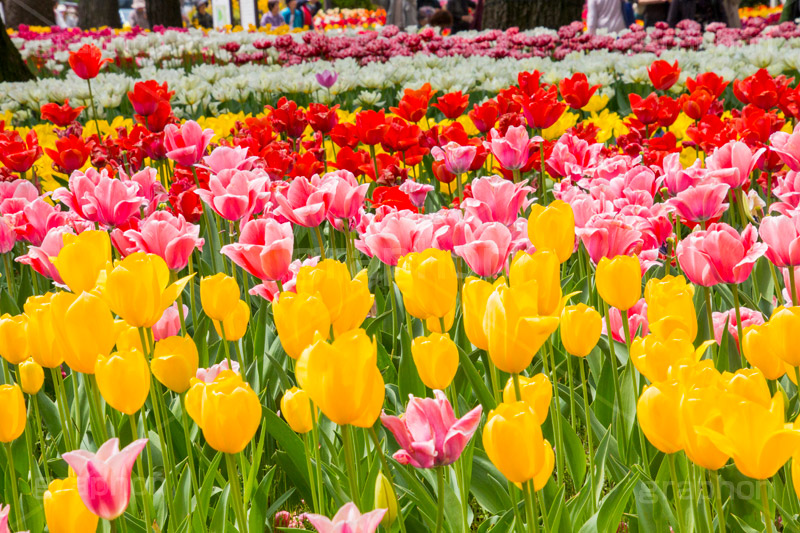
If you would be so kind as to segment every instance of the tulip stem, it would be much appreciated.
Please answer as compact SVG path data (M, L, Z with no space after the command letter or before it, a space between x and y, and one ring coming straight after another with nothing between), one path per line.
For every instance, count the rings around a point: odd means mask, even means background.
M77 445L72 440L70 424L71 424L71 419L65 393L63 380L61 375L61 371L59 367L50 368L54 386L56 391L58 407L61 419L62 430L65 443L65 448L69 451L76 449Z
M23 519L20 509L19 494L17 485L18 481L10 442L4 444L4 446L9 467L10 478L10 482L12 493L12 506L14 513L17 531L22 531L24 526Z
M538 518L535 505L534 504L529 487L529 483L527 481L521 484L525 503L527 518L527 524L526 526L528 533L539 532Z
M392 474L379 439L374 427L370 427L368 431L372 439L381 462L383 471L385 476L391 485L394 486L394 482ZM399 497L397 495L397 491L394 491L397 504L397 518L399 523L400 529L402 533L406 532L402 510Z
M47 452L46 443L43 432L38 400L38 394L32 394L31 399L33 404L35 421L34 423L36 427L42 455L42 464L45 477L48 487L50 483L50 477L47 462Z
M230 350L226 336L225 329L223 321L219 321L220 328L222 336L222 341L224 348L225 353L228 366L229 370L233 368L230 355ZM243 373L247 369L242 368ZM239 362L241 366L241 361L239 361Z
M546 196L547 192L546 187L545 160L544 147L544 139L539 144L540 163L539 188L539 205L547 205ZM543 135L543 129L540 129L540 135Z
M522 396L520 383L519 378L519 373L512 373L512 380L516 397L516 401L522 401Z
M552 341L552 336L546 342L546 350L541 354L544 361L549 355L552 361L551 374L550 378L554 389L552 398L553 420L553 425L555 436L556 471L559 482L566 483L566 470L564 466L565 462L563 440L561 405L559 389L557 379L555 356L555 352Z
M700 472L700 485L704 506L704 511L706 515L709 529L707 530L711 533L713 533L714 529L713 523L713 519L707 485L705 475L705 471L702 467L698 467Z
M440 533L444 530L442 529L444 516L444 505L445 499L444 495L445 483L445 466L440 466L436 468L437 474L437 492L436 496L438 500L438 505L436 523L434 533Z
M575 402L574 385L573 376L572 359L570 355L567 355L566 359L567 361L567 368L568 380L570 396L570 421L572 426L575 427L576 426L575 415Z
M739 292L738 284L731 284L731 290L732 290L735 308L735 312L737 323L738 344L739 352L739 358L740 368L745 368L745 365L743 357L743 332L740 309Z
M185 444L187 451L188 466L190 470L190 475L193 491L196 498L199 498L199 493L196 468L193 455L190 431L190 426L188 414L185 405L185 394L180 395L180 399L182 416L182 422L185 439ZM203 526L205 530L205 524Z
M316 236L320 249L320 255L322 260L326 259L323 237L319 225L317 225L314 229Z
M677 529L678 533L683 533L683 520L682 497L676 471L675 462L675 454L667 454L671 479L673 487L673 494L675 502L678 528Z
M539 512L541 513L545 532L550 533L551 531L549 520L545 506L544 498L543 494L541 498L537 497L537 493L535 487L534 481L530 479L531 490L534 506L539 505Z
M102 137L99 129L99 125L97 115L96 107L92 89L91 80L87 79L88 88L92 110L93 120L94 118L96 132L98 137L98 143L102 145Z
M385 264L385 272L391 305L392 333L392 350L390 354L390 359L395 356L397 349L397 304L393 281L392 268L390 264Z
M719 533L726 533L726 522L724 512L723 502L718 472L714 470L709 472L714 484L715 500L716 506L717 518L719 529Z
M99 397L99 392L95 377L92 373L91 375L86 375L86 379L84 383L87 388L87 395L89 396L90 408L90 413L94 420L94 426L98 433L96 436L102 440L95 438L95 442L104 442L108 440L108 437L103 414L101 408Z
M763 508L765 524L767 533L772 533L773 529L773 516L770 511L767 485L765 479L759 480L761 492L761 499Z
M790 288L790 296L793 306L798 306L796 291L795 271L793 265L789 265L788 269Z
M4 253L3 257L5 269L7 285L8 292L12 300L16 303L15 294L15 287L13 265L11 255L11 253Z
M309 400L311 404L311 410L313 419L312 432L315 459L316 475L316 479L319 503L322 514L326 514L326 501L324 495L323 487L322 470L320 452L321 443L320 439L319 416L316 406Z
M318 500L318 496L316 488L317 483L314 483L314 471L311 462L311 450L309 442L309 434L308 432L303 435L303 442L305 450L305 455L307 471L308 472L311 492L313 509L315 513L320 514L321 512L320 506Z
M631 338L628 314L628 310L621 311L623 328L628 356L627 367L630 377L634 398L638 398L639 392L636 377L636 371L632 363L631 350ZM645 469L649 474L649 461L647 451L645 438L640 426L638 426L638 430L641 452L641 458Z
M141 455L140 453L136 461L137 471L139 478L139 486L143 489L141 493L141 498L145 521L145 525L146 529L149 529L152 523L150 519L150 503L146 495L145 488L146 479L144 475L144 470ZM131 430L132 442L138 440L138 430L135 415L128 415ZM149 439L147 445L150 446Z
M194 267L193 263L194 253L189 255L188 264L190 279L188 283L190 292L190 304L192 320L192 324L195 331L196 331L198 326L197 322L197 318L195 301L194 278Z
M709 287L703 286L708 328L708 340L715 340L713 320L713 312L711 295L711 291ZM717 347L715 346L712 351L712 356L715 368L717 367L718 351Z
M241 491L239 484L238 473L236 463L233 454L225 453L228 472L228 480L231 487L231 492L234 502L233 504L239 528L239 533L248 533L247 514L243 503Z
M615 352L613 334L608 303L603 300L603 305L606 322L607 335L607 339L609 347L609 362L612 369L613 383L616 402L618 409L617 418L619 450L623 451L627 449L625 443L627 439L625 432L624 412L620 389L620 384L618 368L618 361ZM620 453L623 459L625 454Z
M596 483L594 462L593 435L591 424L591 417L588 396L588 381L586 378L583 359L581 360L579 366L582 385L583 398L586 421L586 427L588 447L591 491L591 499L590 497L592 515L596 510Z
M344 447L343 451L345 460L351 498L354 504L360 508L360 503L359 499L357 478L354 460L354 444L352 438L351 429L350 425L342 425L342 435Z

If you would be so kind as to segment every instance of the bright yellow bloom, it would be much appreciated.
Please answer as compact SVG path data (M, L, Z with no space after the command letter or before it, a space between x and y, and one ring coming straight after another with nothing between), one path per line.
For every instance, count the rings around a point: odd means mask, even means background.
M428 249L422 252L412 252L399 259L395 272L395 280L403 296L403 300L406 310L413 316L423 320L447 316L455 307L458 288L455 266L450 252L434 249Z
M694 294L694 286L687 283L683 276L666 275L663 279L652 278L646 285L644 295L647 305L647 317L650 325L666 318L679 321L688 335L690 340L694 342L697 332L697 319L693 300Z
M772 334L774 327L769 322L761 325L754 325L744 328L742 344L744 355L749 364L761 371L767 379L773 380L778 379L787 373L787 364L778 355L775 348L775 341ZM792 377L794 370L788 373Z
M74 294L61 292L55 295L51 302L51 306L58 343L55 348L63 350L64 360L72 370L86 374L94 374L96 360L102 356L108 356L115 344L117 331L112 314L105 301L92 293L85 292L76 297Z
M25 315L20 315L12 316L8 314L3 314L0 318L0 354L9 364L16 365L22 363L28 356L28 317Z
M44 511L49 533L94 533L97 528L99 517L95 515L86 507L81 498L77 486L77 478L71 476L62 480L56 479L51 482L43 497Z
M240 291L238 284L234 278L223 273L218 273L211 276L207 276L202 279L200 283L200 293L203 309L206 315L216 321L221 321L234 312L239 301Z
M327 307L318 294L298 294L290 292L283 292L273 304L273 316L279 338L284 349L291 358L297 360L301 355L304 349L312 343L317 333L326 339L329 337L331 326L330 316Z
M52 260L64 283L76 294L91 291L97 286L99 276L109 268L111 261L111 242L107 231L91 230L76 235L68 234L63 235L63 247L56 258Z
M13 385L5 384L0 386L0 442L5 443L9 443L18 438L22 435L25 429L27 420L27 416L24 397L22 391L18 385Z
M529 238L537 250L548 250L554 252L558 258L559 263L564 263L573 253L575 246L575 223L573 210L569 204L561 200L555 200L546 207L539 204L532 204L527 229Z
M599 340L602 330L602 317L595 309L581 303L576 305L566 306L562 312L560 326L560 334L562 342L567 353L577 357L586 357L594 348Z
M723 412L720 408L719 401L720 388L706 387L693 389L685 394L681 401L680 416L684 438L684 450L690 460L699 466L708 470L717 470L727 463L729 456L717 447L709 437L699 432L710 430L722 433L724 429L724 421Z
M293 387L286 391L281 399L280 404L281 413L295 433L305 434L313 429L312 403L307 392L297 387Z
M769 321L769 326L771 343L771 351L779 358L792 367L800 367L800 342L797 341L797 332L800 331L800 307L785 307L781 306L774 310Z
M236 306L232 312L226 316L222 323L224 327L225 339L228 341L236 341L242 338L246 333L250 315L250 309L245 301L239 300ZM214 327L218 335L222 338L222 329L219 321L213 320Z
M484 328L484 320L487 302L495 287L500 284L505 284L505 279L501 277L496 281L494 285L489 282L473 276L468 276L464 282L462 289L462 301L464 329L469 340L479 349L488 350L488 340Z
M598 292L605 302L621 311L630 309L637 303L641 296L641 286L642 274L639 259L635 256L617 256L612 259L603 256L597 265L595 279Z
M57 344L56 333L51 305L51 300L55 293L49 293L45 295L29 298L25 305L25 315L27 319L27 343L29 354L37 363L46 368L55 368L63 364L63 351Z
M423 383L431 389L445 390L450 384L454 378L458 368L459 359L458 348L448 335L439 333L431 333L430 335L416 338L412 341L411 348L412 356L419 375Z
M508 403L513 403L517 401L522 401L529 405L536 415L537 421L540 425L546 421L548 414L553 392L553 388L552 384L546 375L540 373L530 378L523 376L519 376L521 398L518 398L516 392L513 382L513 378L509 378L503 392L503 402Z
M562 293L560 279L560 266L557 255L550 251L536 251L533 255L520 251L514 256L509 269L509 281L511 286L515 288L525 285L532 293L536 295L538 314L549 316L557 316L561 313Z
M602 95L598 93L594 93L591 97L587 105L582 108L582 110L588 113L594 113L598 112L606 107L609 101L609 97L606 95Z
M173 336L162 339L156 343L151 363L151 371L158 381L171 390L179 394L188 390L191 378L195 377L199 363L199 356L197 348L192 338L187 336Z
M116 352L108 356L100 356L97 360L95 371L97 383L100 392L107 403L116 410L128 415L133 415L144 405L150 390L150 371L146 360L143 354L137 350L122 352Z
M683 448L681 439L679 409L681 397L678 383L674 380L667 380L658 382L644 388L638 400L636 412L640 427L650 443L664 453L669 454L678 452Z
M632 361L637 370L652 383L667 380L670 368L685 365L692 365L700 361L705 351L714 341L707 341L696 349L681 328L675 329L672 335L661 336L656 333L651 333L643 338L637 337L632 340L630 353Z
M28 359L19 364L19 379L22 390L27 394L33 395L38 393L42 386L44 381L44 372L41 366L31 359Z

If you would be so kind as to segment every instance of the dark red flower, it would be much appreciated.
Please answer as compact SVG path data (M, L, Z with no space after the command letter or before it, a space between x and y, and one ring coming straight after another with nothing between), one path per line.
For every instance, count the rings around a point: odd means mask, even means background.
M775 113L770 111L766 111L753 105L746 105L742 110L741 115L732 121L742 140L752 147L759 145L768 143L771 134L781 129L785 123L785 120L781 118Z
M157 102L155 111L149 115L133 115L136 122L145 126L150 131L155 133L162 132L167 124L175 122L176 120L172 112L171 103L167 100L161 100Z
M648 74L652 84L656 90L666 91L674 85L679 79L681 71L677 59L672 65L664 60L655 60L648 69Z
M558 102L556 88L553 87L549 90L539 89L533 97L517 97L517 101L522 105L524 115L529 127L539 130L548 128L557 122L568 106L562 102Z
M335 168L348 171L357 176L363 175L365 172L361 169L371 165L371 158L367 152L358 150L353 150L350 146L345 146L340 149L337 154L335 163L330 164Z
M441 111L446 118L453 120L461 116L466 109L469 103L469 94L464 94L460 91L448 93L438 98L436 103L432 105Z
M691 93L682 95L680 99L680 104L684 113L695 121L699 120L708 113L710 107L714 100L713 96L705 90L699 90Z
M12 136L0 137L0 162L12 171L20 173L27 172L42 155L42 150L38 142L38 138L34 130L30 130L26 136L25 141L20 137L18 133L14 132Z
M781 76L774 78L769 74L767 70L762 68L752 75L742 80L735 80L733 83L733 92L737 99L746 104L751 104L764 110L768 110L777 105L783 92L793 80Z
M672 125L680 114L681 108L679 100L670 97L665 95L658 98L658 122L660 126L666 128Z
M59 127L65 127L76 120L77 118L85 108L85 106L80 106L73 109L69 104L68 98L62 106L55 103L49 103L42 105L40 110L42 120L47 120Z
M382 140L388 125L386 121L384 109L380 111L369 110L359 112L356 116L356 125L355 123L357 137L360 142L367 145L372 146L379 144Z
M127 95L133 107L136 114L143 116L149 116L156 113L159 103L163 100L169 102L175 91L169 91L167 83L159 84L154 80L135 82L133 91L129 91Z
M338 115L336 110L339 108L339 104L329 107L323 104L315 103L311 103L306 113L306 116L309 124L314 131L324 134L330 133L333 128L338 124Z
M196 192L196 186L191 178L183 178L174 180L171 186L168 195L169 207L171 212L176 215L183 215L187 222L194 223L199 222L203 212L202 202Z
M277 109L270 106L264 106L269 112L268 116L273 130L279 133L284 133L291 138L296 139L302 136L308 124L306 116L302 109L298 108L297 103L282 96L277 103Z
M633 93L628 95L632 111L636 117L642 124L647 125L654 124L658 119L659 102L656 93L651 93L645 98L643 98L637 94Z
M306 152L301 155L297 155L293 167L289 173L289 177L294 177L301 176L309 178L315 174L319 174L324 172L324 163L318 160L312 152Z
M372 198L368 200L375 209L383 206L399 210L408 210L416 213L418 210L411 201L410 196L396 187L378 186L373 192Z
M432 165L432 170L434 175L437 180L443 183L450 183L456 179L456 175L448 171L445 166L445 162L443 161L434 161Z
M56 140L56 150L46 148L45 151L55 164L63 170L67 174L82 167L91 153L91 149L83 139L75 135L70 135Z
M577 72L570 78L564 78L559 84L559 90L564 101L573 109L577 110L586 106L591 98L601 85L590 86L586 75L581 72Z
M532 97L541 87L540 80L542 73L537 70L530 72L520 72L518 75L518 86L522 94Z
M478 131L485 134L493 128L497 122L500 114L500 106L495 100L489 100L480 105L474 104L472 110L467 114L472 121Z
M331 130L330 135L331 140L339 147L348 147L354 150L358 147L359 140L356 127L354 124L346 123L339 123Z
M399 117L395 117L388 122L388 126L381 142L383 150L389 152L404 152L413 146L418 145L421 133L421 129L417 125L408 123L407 121Z
M70 66L77 76L85 80L96 78L103 64L111 62L111 58L103 59L100 49L93 44L85 44L77 52L71 52L68 59Z

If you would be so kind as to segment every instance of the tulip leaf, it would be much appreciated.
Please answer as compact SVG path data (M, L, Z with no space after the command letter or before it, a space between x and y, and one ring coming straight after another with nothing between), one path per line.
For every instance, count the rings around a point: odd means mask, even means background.
M571 478L574 486L580 486L583 484L587 468L587 462L583 444L573 428L562 414L559 411L557 415L561 417L562 440L565 447L566 463ZM550 415L554 415L552 409Z
M417 397L424 397L426 392L425 387L418 375L411 352L411 339L405 329L401 331L401 349L400 362L398 372L398 384L401 397L406 398L411 394Z
M248 528L250 532L263 531L270 515L266 513L270 490L276 470L273 466L262 479L251 498L249 507Z
M187 463L186 468L184 468L179 480L173 504L176 517L174 518L187 516L192 512L191 503L192 496L191 491L191 473Z
M676 531L678 527L676 519L671 509L671 505L666 496L657 483L640 475L640 478L634 488L634 495L640 531L668 531L670 526Z
M285 463L281 465L297 487L309 501L311 500L310 485L305 457L305 447L303 442L284 420L271 410L264 408L263 413L264 418L263 423L272 437L276 440L282 452L291 464L291 468ZM294 479L294 476L299 476L299 479ZM295 471L287 471L287 468Z
M510 507L511 503L507 490L507 483L502 475L490 461L483 450L476 448L473 455L472 476L470 490L482 508L495 515L502 513Z
M476 368L470 356L465 353L460 347L459 350L459 357L461 369L463 370L474 390L479 401L483 407L484 411L487 415L490 410L494 409L496 405L492 394ZM472 353L477 354L477 351Z
M598 511L580 528L580 533L586 533L616 531L634 488L640 476L638 472L632 471L609 492L602 501Z
M215 478L218 471L220 462L223 456L222 452L218 452L207 468L199 470L207 472L200 488L196 504L196 508L197 514L201 514L202 522L206 522L211 496L213 491Z
M437 504L414 471L399 465L393 461L395 465L395 472L399 473L407 486L397 485L398 495L401 493L405 494L416 506L425 519L431 524L435 523L437 508Z
M211 531L223 533L228 530L228 524L229 500L231 487L230 485L226 485L217 503L213 516L211 525L209 531Z

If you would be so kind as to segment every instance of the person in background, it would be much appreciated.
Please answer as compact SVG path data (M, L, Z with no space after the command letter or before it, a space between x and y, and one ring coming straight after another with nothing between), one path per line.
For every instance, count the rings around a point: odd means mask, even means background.
M302 7L300 8L303 9L304 13L308 15L311 19L321 10L322 6L319 0L300 0L298 3L298 7Z
M303 12L297 8L298 0L288 0L287 5L280 13L286 24L287 24L292 28L302 28L304 25L304 19Z
M624 18L622 4L621 0L588 0L587 7L587 32L594 35L600 28L609 32L618 32L624 30L627 26Z
M133 10L130 15L129 20L130 27L140 27L144 29L149 29L150 25L147 16L145 0L134 0L131 6Z
M719 0L671 0L667 22L671 27L675 27L680 21L685 19L694 20L705 26L714 22L728 23L727 16L724 7Z
M68 27L65 16L67 12L67 7L59 1L55 6L54 11L54 16L56 24L59 28L64 28Z
M286 23L280 13L280 5L278 0L269 0L268 5L268 10L262 17L260 23L261 26L265 26L269 25L274 28L285 25Z
M451 14L446 10L440 9L435 12L430 18L428 22L430 26L436 27L440 29L440 32L444 32L444 30L450 30L453 25L453 18Z
M197 11L195 18L196 24L203 28L209 29L213 27L213 18L207 10L208 6L208 0L199 0L196 5Z
M781 15L779 22L795 21L798 18L800 18L800 1L796 0L786 0Z
M655 26L656 23L662 21L666 22L669 10L669 0L639 0L638 3L639 9L643 10L643 18L645 27L650 27Z
M417 26L419 19L418 4L417 0L390 0L386 9L387 16L386 21L386 25L394 25L401 29L404 29L410 26Z
M455 33L462 31L469 30L474 20L473 15L469 13L470 4L469 0L448 0L447 3L446 10L452 15L453 21L452 31Z

